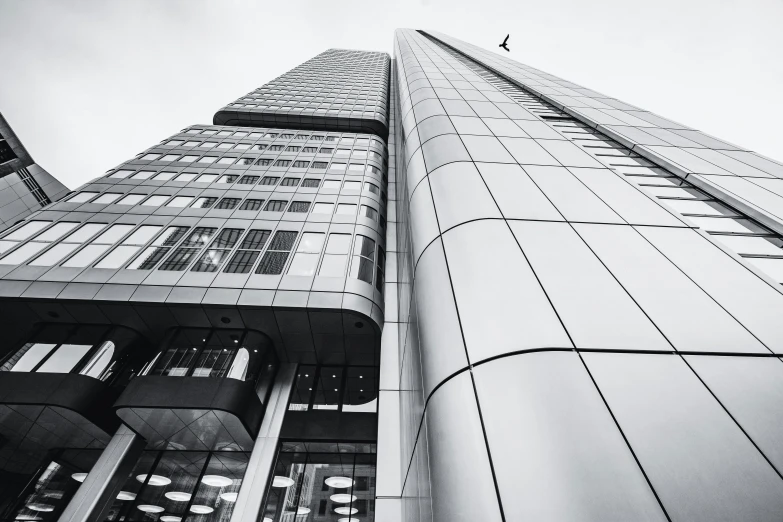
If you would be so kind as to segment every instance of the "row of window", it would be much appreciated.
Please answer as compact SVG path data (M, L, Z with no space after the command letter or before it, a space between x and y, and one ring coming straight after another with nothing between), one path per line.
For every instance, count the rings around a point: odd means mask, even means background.
M343 147L348 147L355 146L359 147L372 145L380 147L384 147L383 143L379 140L374 138L364 138L353 135L335 135L305 134L282 132L256 132L225 130L220 130L212 128L203 129L201 128L190 128L182 132L185 134L211 136L223 138L240 138L265 139L289 142L290 141L312 141L338 144Z
M31 258L28 265L47 267L58 265L69 268L84 268L93 265L97 268L143 270L183 271L190 267L193 272L218 272L225 261L224 273L249 274L258 261L255 274L282 275L292 252L293 256L286 274L302 276L344 277L350 260L349 276L373 284L374 274L377 288L382 289L384 251L376 242L369 237L344 233L332 233L318 232L276 231L262 258L262 252L272 234L272 229L255 229L225 228L218 233L217 227L196 227L189 233L190 227L180 226L147 225L59 222L48 228L51 222L31 221L0 240L0 250L5 251L27 241L1 259L0 264L18 265Z
M180 139L173 139L161 144L161 146L168 147L212 148L232 150L251 150L279 152L280 151L294 153L334 155L339 156L351 157L351 159L363 159L368 157L368 153L371 158L381 163L383 162L383 156L379 153L373 150L354 148L356 149L345 148L341 144L341 148L291 145L279 144L275 143L271 144L260 143L256 144L227 142L182 140Z
M206 156L174 154L147 153L136 159L147 161L194 163L224 165L228 166L233 165L251 166L249 165L322 170L327 170L338 172L352 171L359 172L372 172L379 175L382 170L371 164L336 162L306 160L278 159L267 157L228 157Z

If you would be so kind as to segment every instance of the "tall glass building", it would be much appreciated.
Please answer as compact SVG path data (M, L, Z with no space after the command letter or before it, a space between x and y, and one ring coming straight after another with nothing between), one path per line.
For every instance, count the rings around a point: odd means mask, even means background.
M417 30L397 30L393 54L331 49L217 111L212 125L193 125L174 134L30 217L0 238L0 320L4 324L0 384L0 519L33 521L242 522L781 521L783 512L783 164L448 36Z

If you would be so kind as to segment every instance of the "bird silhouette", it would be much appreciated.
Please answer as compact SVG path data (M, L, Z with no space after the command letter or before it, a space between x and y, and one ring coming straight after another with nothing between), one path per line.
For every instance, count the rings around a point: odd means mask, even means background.
M509 38L510 35L507 35L504 40L502 44L501 44L498 46L504 49L508 52L510 52L509 48L507 46L507 42Z

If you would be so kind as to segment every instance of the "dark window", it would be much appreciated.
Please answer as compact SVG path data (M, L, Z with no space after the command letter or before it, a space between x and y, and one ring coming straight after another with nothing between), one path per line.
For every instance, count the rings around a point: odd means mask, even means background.
M214 208L217 209L234 209L239 203L240 199L236 198L222 198Z
M320 148L320 151L318 151L322 154L330 154L335 150L332 148Z
M256 272L260 274L277 275L281 274L297 236L297 232L289 231L278 231L275 235L267 251L263 257Z
M280 151L284 150L285 147L282 145L270 145L267 150L272 151Z
M293 167L298 168L307 168L308 164L309 166L309 161L303 161L299 160L301 161L294 161L292 165Z
M264 176L261 180L259 184L260 185L274 186L275 185L280 181L280 177L266 176Z
M234 254L224 270L227 273L249 273L265 244L271 234L270 230L253 229L249 231Z
M264 211L278 212L282 212L287 204L287 201L281 200L269 200L266 205Z
M239 210L244 210L257 211L261 209L264 200L260 199L246 199L241 205Z
M291 164L291 160L277 160L274 164L274 166L281 167L289 167Z
M317 147L304 147L302 150L303 153L316 153L318 149Z
M297 186L299 183L301 178L295 178L288 177L284 178L281 184L281 186Z
M315 188L319 187L320 183L321 180L316 178L305 178L302 184L303 189L304 188Z
M272 161L272 159L264 158L260 158L256 163L256 165L263 166L267 166L271 165Z
M288 212L300 213L304 213L308 212L310 206L310 202L302 201L292 201L288 209Z
M205 246L217 230L215 227L196 227L181 245L184 247L201 247Z
M294 146L288 146L286 149L286 151L295 152L299 152L301 148L302 147Z
M159 268L159 270L166 271L183 271L197 255L200 250L199 248L193 248L179 247L163 262Z
M255 184L259 181L260 177L261 176L244 175L238 180L238 184Z
M316 161L312 163L311 168L314 169L326 169L326 168L328 164L327 162L320 162Z

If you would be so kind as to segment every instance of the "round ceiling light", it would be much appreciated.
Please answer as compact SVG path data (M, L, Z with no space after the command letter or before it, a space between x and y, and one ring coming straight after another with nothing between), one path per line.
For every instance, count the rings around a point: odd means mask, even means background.
M120 491L116 498L123 501L128 500L135 500L137 495L136 493L124 491Z
M214 510L212 507L204 505L193 505L189 508L191 512L197 514L208 514L213 512Z
M183 492L172 491L165 493L165 497L173 501L182 502L186 502L190 500L192 496L191 494Z
M288 477L280 476L274 476L272 486L277 487L286 488L291 486L294 484L294 480Z
M164 486L168 485L172 482L169 478L158 475L153 474L149 478L148 484L152 486ZM136 480L143 483L147 480L148 474L141 474L136 476Z
M220 494L220 498L228 502L236 502L238 496L238 492L226 492L228 493L224 493Z
M51 512L54 510L54 506L49 504L37 503L31 503L26 506L33 511L44 512Z
M336 503L346 503L353 502L357 500L357 496L348 494L335 494L330 496L331 500Z
M164 515L160 517L160 521L163 522L179 522L183 519L182 518L178 516L168 515Z
M325 483L330 487L337 488L346 488L352 486L354 482L351 478L339 476L330 477L325 479Z
M344 518L340 518L339 517L338 522L359 522L359 519L357 518L351 517L348 517Z
M234 482L230 478L218 475L204 475L202 478L202 482L208 486L221 487L225 487L230 485Z
M148 513L160 513L164 511L164 508L160 506L141 504L143 505L138 505L137 508L142 511Z
M262 522L273 522L273 520L272 519L268 517L264 517Z
M304 507L298 507L296 513L297 516L306 515L310 513L311 512L310 508Z
M358 513L358 509L356 508L344 507L339 507L334 509L335 512L341 515L352 515Z
M71 475L72 476L70 477L79 482L83 482L87 476L87 473L75 473Z

